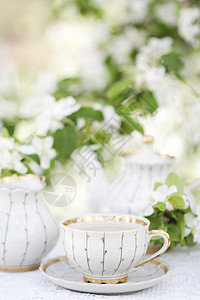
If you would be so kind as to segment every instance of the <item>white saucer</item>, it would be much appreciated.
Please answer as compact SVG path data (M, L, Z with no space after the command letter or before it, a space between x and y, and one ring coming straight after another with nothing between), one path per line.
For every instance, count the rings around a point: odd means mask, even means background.
M83 279L79 269L73 266L67 259L67 257L59 257L52 260L52 259L42 263L40 267L40 270L44 276L48 278L52 282L62 287L72 290L82 292L101 294L109 294L124 293L133 292L148 288L157 284L165 277L168 271L168 267L163 262L156 260L142 266L137 269L129 271L127 282L123 283L115 284L100 284L86 283Z

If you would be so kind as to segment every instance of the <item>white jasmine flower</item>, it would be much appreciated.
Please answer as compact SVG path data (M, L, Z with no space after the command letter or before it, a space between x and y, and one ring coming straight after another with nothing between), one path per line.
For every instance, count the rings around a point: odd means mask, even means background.
M43 171L39 164L38 164L34 161L33 160L29 163L29 167L33 172L34 174L41 175Z
M63 128L63 125L61 121L66 117L79 110L81 106L76 101L73 97L69 97L61 99L57 101L55 99L53 96L49 96L45 98L46 106L46 108L42 111L39 114L36 118L37 133L42 135L47 133L48 131L53 132L54 132L58 129Z
M185 236L190 235L188 234L192 233L194 238L194 242L200 244L200 204L197 209L197 217L190 213L189 214L185 214L185 223L186 225Z
M148 44L142 47L136 58L136 68L137 72L135 80L136 80L137 84L141 85L144 83L149 84L149 82L155 82L155 78L157 82L161 76L162 80L165 76L165 69L163 66L159 66L158 63L159 58L163 55L169 53L171 50L172 40L170 37L166 37L161 39L156 38L152 38L150 39Z
M128 63L130 60L129 56L132 50L136 48L141 47L145 42L146 35L145 31L135 29L135 28L130 27L126 27L125 31L120 35L116 36L113 36L108 48L108 53L113 56L116 62L120 64L124 63Z
M137 54L136 63L137 67L149 65L155 64L160 57L165 54L169 53L171 50L172 43L173 41L171 37L166 37L162 38L151 38L148 43L148 44L142 47L138 55Z
M35 149L35 153L39 156L40 160L40 164L43 169L47 169L50 167L50 163L53 158L55 158L56 154L56 153L55 149L52 149L53 143L54 141L52 137L50 136L43 138L39 138L37 137L32 140L32 144Z
M54 93L56 91L57 85L56 77L53 74L45 72L41 72L39 75L37 80L34 86L34 91L35 89L36 94L41 95L45 95Z
M155 201L155 203L162 202L166 203L166 210L170 211L174 210L174 209L173 205L169 202L167 201L167 197L174 193L177 193L178 191L176 186L174 185L173 185L169 187L165 184L164 184L160 186L156 189L157 190L152 192L152 197ZM187 209L189 207L189 203L186 197L183 196L182 198L183 198L185 205L183 209Z
M136 70L135 81L137 85L142 86L148 87L155 95L157 99L160 103L171 103L173 100L176 87L175 81L171 79L169 75L166 72L165 68L161 65L159 65L159 60L161 56L170 52L171 51L172 39L167 37L161 39L155 38L150 39L149 43L141 48L139 53L136 58Z
M127 8L127 12L126 17L129 22L137 23L142 22L145 18L148 12L148 5L150 1L151 0L133 0L135 1L129 0L124 1L126 2Z
M86 123L85 119L81 118L80 117L77 121L76 129L77 128L79 130L83 129L84 128Z
M0 137L0 151L9 150L14 150L15 147L14 140L10 138Z
M163 3L156 5L155 10L155 15L164 23L175 26L177 21L177 5L175 2L169 1L165 3Z
M13 139L6 138L2 137L0 137L0 172L3 169L15 170L16 171L23 174L27 172L27 168L22 162L22 158L18 151Z
M159 202L165 202L166 197L173 193L179 192L177 191L177 187L174 185L173 185L169 187L165 184L161 185L155 190L157 191L153 191L152 196L156 201L156 203Z
M200 34L200 26L199 22L200 16L200 9L196 7L185 7L181 9L179 18L178 19L178 25L177 23L179 33L181 37L182 37L193 46L197 44L198 38L198 37Z
M19 147L19 150L23 153L28 155L32 154L36 154L39 156L40 160L40 165L42 169L48 169L50 166L51 160L56 157L56 153L55 149L52 148L54 140L53 139L51 136L46 136L48 137L42 138L36 137L32 139L32 144L30 145L23 145ZM34 167L36 166L31 165Z
M12 152L7 152L5 156L4 157L4 163L3 168L6 169L10 170L14 170L22 174L25 174L28 170L26 166L21 162L22 160L22 158L18 151L14 151Z
M152 213L153 215L153 207L156 203L157 202L152 196L151 198L152 190L149 188L140 188L137 193L141 196L140 200L130 204L131 212L140 216L150 216Z
M35 117L43 111L45 111L48 105L49 103L49 105L54 101L54 97L50 95L43 95L45 96L40 95L38 96L32 96L27 98L22 104L20 109L20 113L21 117L28 118L33 118Z
M114 128L119 129L121 124L121 122L119 116L115 111L114 107L109 105L102 105L99 103L95 103L93 106L94 109L102 112L104 117L104 123L106 123ZM96 126L97 126L100 124L98 123ZM95 127L95 123L94 125Z

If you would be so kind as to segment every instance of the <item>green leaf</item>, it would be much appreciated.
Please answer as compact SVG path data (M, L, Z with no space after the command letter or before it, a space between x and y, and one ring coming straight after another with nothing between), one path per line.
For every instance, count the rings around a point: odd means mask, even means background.
M118 107L119 104L129 97L134 94L135 90L131 87L132 80L129 78L121 79L123 80L119 80L116 82L109 88L107 92L107 96L109 100L110 103L117 107Z
M165 182L168 186L169 187L173 185L175 185L177 188L178 192L182 194L184 190L184 184L182 180L179 175L178 175L174 173L170 173L167 177Z
M157 229L164 229L163 226L163 213L159 211L157 212L159 213L154 213L150 216L146 217L149 219L150 223L150 230Z
M180 58L180 56L174 53L170 53L165 55L164 55L161 57L163 65L167 68L166 69L170 71L171 70L175 72L176 74L183 68L184 64Z
M106 57L105 64L107 66L110 77L112 81L117 80L119 80L121 76L121 74L119 70L119 68L115 61L113 59L111 55L110 55Z
M3 128L4 126L6 130L7 129L9 136L13 136L14 134L17 121L18 120L12 119L13 120L5 119L1 122L3 123Z
M66 126L62 129L56 131L54 139L54 146L60 158L64 159L68 159L72 153L78 146L78 135L75 129L72 127L68 125L69 126Z
M10 138L10 136L9 132L7 128L3 128L2 133L1 131L1 136L5 138Z
M37 164L40 164L40 159L38 155L36 154L30 154L32 155L28 155L28 157L35 161Z
M125 116L125 118L124 116L121 122L121 134L127 135L131 133L135 130L143 134L144 134L144 132L143 128L140 124L130 117L129 116Z
M185 232L185 221L184 214L183 214L180 212L176 212L177 216L177 224L179 228L180 232L180 241L182 242L184 240Z
M0 173L1 177L4 177L13 175L13 172L7 169L2 169Z
M105 131L105 130L101 130L97 132L95 136L95 138L99 144L104 145L108 143L111 137L111 134Z
M156 203L153 207L154 208L156 208L163 212L166 210L166 203L162 202L160 202Z
M140 109L144 115L148 113L152 114L152 113L156 111L158 107L158 102L157 104L156 98L155 98L153 93L149 91L142 91L141 93L137 95L137 102Z
M164 185L162 183L158 182L156 182L154 186L154 190L157 190L158 187Z
M180 231L179 226L176 225L178 224L171 223L168 225L167 232L169 233L171 241L174 242L180 242L181 238L181 235Z
M79 92L79 87L78 89L79 79L77 78L66 78L58 82L57 87L57 89L54 95L57 100L61 98L66 98L64 97L71 96L73 94L75 97Z
M182 197L175 193L171 195L170 195L168 199L168 201L172 204L175 209L181 209L183 208L185 204L184 205L184 201Z
M95 121L95 120L100 122L103 121L104 118L102 112L97 110L92 109L94 108L88 107L84 106L86 107L81 107L79 111L76 112L71 115L71 118L84 118L86 120L91 121Z
M85 16L92 14L93 15L100 18L101 16L102 18L102 14L103 14L101 9L100 9L98 5L95 5L95 2L92 0L83 0L85 1L79 0L74 0L74 2L77 6L81 14Z
M191 247L196 245L196 243L194 242L192 233L191 233L186 237L185 238L185 242L187 246Z

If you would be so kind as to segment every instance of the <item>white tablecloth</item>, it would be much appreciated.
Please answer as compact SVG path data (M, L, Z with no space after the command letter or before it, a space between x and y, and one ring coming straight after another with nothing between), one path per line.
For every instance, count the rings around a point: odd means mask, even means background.
M153 287L139 292L116 296L117 295L99 295L73 292L55 285L42 276L39 270L30 272L20 273L12 273L0 272L0 300L51 300L96 299L94 300L103 299L109 299L111 300L116 299L120 300L122 299L163 300L196 300L196 299L200 300L200 247L196 247L194 248L189 248L183 249L177 248L169 251L162 256L162 260L170 266L170 271L161 283ZM48 256L52 258L56 256L64 255L60 241L55 248Z

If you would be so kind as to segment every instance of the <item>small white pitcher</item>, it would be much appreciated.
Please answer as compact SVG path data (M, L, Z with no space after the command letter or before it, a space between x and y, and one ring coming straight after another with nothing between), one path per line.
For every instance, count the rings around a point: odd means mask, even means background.
M56 242L59 234L58 226L56 221L49 211L43 200L41 189L44 187L44 178L33 175L23 175L25 176L13 177L5 177L0 180L0 271L5 271L16 272L33 270L38 268L43 257L52 249Z

